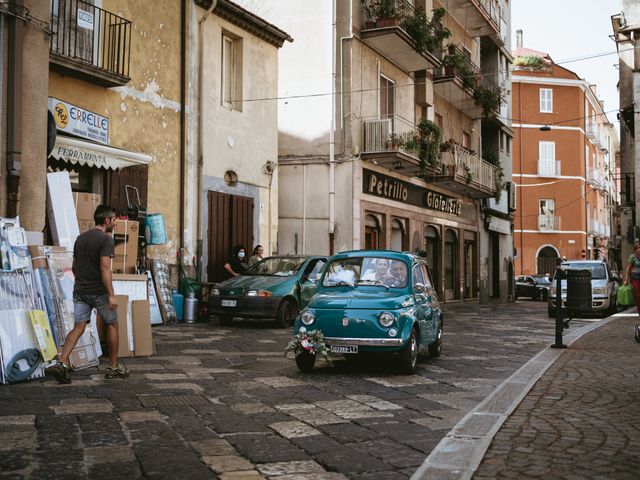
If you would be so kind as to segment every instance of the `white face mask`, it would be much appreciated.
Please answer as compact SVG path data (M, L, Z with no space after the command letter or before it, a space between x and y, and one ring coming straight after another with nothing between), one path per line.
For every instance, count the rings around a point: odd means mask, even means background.
M245 254L243 251L241 251L238 253L238 257L241 259L244 258Z

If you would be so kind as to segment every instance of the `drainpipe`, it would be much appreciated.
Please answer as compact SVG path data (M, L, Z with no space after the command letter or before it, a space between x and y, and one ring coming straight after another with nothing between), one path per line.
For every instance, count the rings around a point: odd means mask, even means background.
M22 20L10 15L7 19L8 25L8 64L9 68L7 86L7 217L14 217L18 215L18 210L20 179L22 167L22 148L23 114L22 104L23 96L23 27ZM11 0L9 6L10 10L15 12L23 7L23 0Z
M336 37L337 33L336 24L336 0L332 1L332 60L331 113L331 117L329 137L329 254L333 255L334 251L335 231L335 95L336 67L335 62L336 58Z
M187 159L186 150L186 78L186 54L187 20L187 0L182 0L180 12L181 16L180 47L180 188L179 192L180 196L179 225L180 230L179 237L179 252L178 259L180 266L183 260L185 220L185 195L186 163Z

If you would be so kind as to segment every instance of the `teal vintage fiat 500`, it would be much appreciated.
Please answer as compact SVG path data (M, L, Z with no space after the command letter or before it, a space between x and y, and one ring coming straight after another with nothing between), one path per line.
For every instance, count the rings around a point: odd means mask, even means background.
M318 352L310 339L318 338L317 332L321 331L324 345L314 345L324 351L332 354L353 355L371 352L394 354L397 358L400 368L406 372L414 372L418 354L440 355L442 346L443 318L426 260L413 254L381 250L361 250L340 253L331 257L328 261L319 280L316 293L307 306L296 319L294 326L295 339L303 338L303 348L296 349L296 362L300 370L308 371L313 368Z

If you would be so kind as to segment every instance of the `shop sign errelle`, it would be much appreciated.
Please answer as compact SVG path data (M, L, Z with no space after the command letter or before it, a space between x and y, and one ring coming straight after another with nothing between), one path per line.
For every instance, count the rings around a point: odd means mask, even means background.
M80 107L49 96L48 104L49 110L53 115L58 132L63 132L104 144L109 144L109 119Z
M382 174L367 169L363 169L363 191L364 193L428 209L456 215L460 215L462 210L462 205L459 200L425 188Z

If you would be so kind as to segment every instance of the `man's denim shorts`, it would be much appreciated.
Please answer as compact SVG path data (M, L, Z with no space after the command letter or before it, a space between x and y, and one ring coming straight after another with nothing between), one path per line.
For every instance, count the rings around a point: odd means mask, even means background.
M74 309L74 315L75 323L81 323L90 321L92 310L95 308L105 324L110 324L117 323L117 310L113 310L109 308L109 300L107 294L91 295L73 293Z

